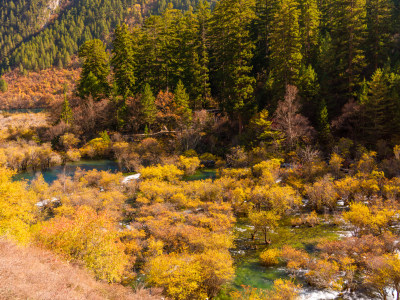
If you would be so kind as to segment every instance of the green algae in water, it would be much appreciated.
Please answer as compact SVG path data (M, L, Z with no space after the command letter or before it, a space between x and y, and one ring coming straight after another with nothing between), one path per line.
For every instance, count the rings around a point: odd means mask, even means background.
M231 291L243 289L243 285L259 289L270 290L273 286L275 279L290 279L290 275L282 264L274 267L266 267L262 265L259 256L262 251L267 248L281 248L286 245L305 250L312 255L316 250L316 245L323 240L335 240L339 237L337 233L339 229L337 226L333 226L326 224L321 224L314 227L291 227L289 218L282 220L280 225L275 232L270 235L271 243L269 247L261 244L262 237L257 234L255 242L249 241L251 230L247 218L239 218L235 230L237 238L236 241L236 248L233 252L236 267L235 276L233 283L223 289L216 299L223 300L233 299L228 295ZM256 246L258 250L242 250L248 248L252 245ZM306 284L300 280L296 282Z
M236 271L236 275L235 279L233 283L233 287L240 290L244 286L249 286L262 289L271 289L275 280L280 278L284 279L288 279L289 275L285 269L277 267L265 267L260 264L260 261L257 254L256 258L253 256L249 258L238 264Z
M200 169L202 170L197 170L195 174L187 176L184 177L183 180L188 181L200 180L209 179L215 179L216 177L216 170L214 169Z

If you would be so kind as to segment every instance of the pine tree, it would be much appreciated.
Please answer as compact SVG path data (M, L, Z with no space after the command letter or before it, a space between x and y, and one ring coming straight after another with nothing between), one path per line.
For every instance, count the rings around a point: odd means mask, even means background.
M153 95L151 88L149 84L146 84L140 99L141 107L141 112L143 116L143 118L144 122L149 129L153 123L154 124L156 117L157 111L155 103L155 98Z
M192 118L192 111L189 107L189 96L186 92L185 86L183 85L182 81L179 80L174 93L174 100L176 108L177 115L180 117L181 121L182 124L187 125L191 122Z
M255 2L252 0L221 0L216 6L211 21L211 44L212 44L214 80L217 84L218 96L221 106L232 116L237 118L239 126L239 133L241 133L243 126L243 120L245 113L254 107L254 91L255 79L252 75L252 67L251 63L255 46L250 36L250 27L256 16L254 10Z
M195 78L192 89L196 95L197 93L196 101L195 108L198 107L197 101L201 99L201 107L207 106L209 99L211 95L210 89L209 74L209 23L211 16L211 11L209 5L207 1L200 1L198 6L196 15L197 35L197 41L196 49L198 61L194 76Z
M370 82L369 87L369 94L368 101L366 106L367 116L369 116L369 125L368 123L367 128L368 133L373 139L376 135L381 134L384 129L385 113L385 102L387 98L389 93L389 89L388 84L386 80L385 75L381 69L377 69L373 75Z
M0 78L0 91L2 92L6 92L8 89L8 85L6 81L5 82L4 78Z
M273 19L273 15L274 16L279 7L279 0L256 0L256 18L254 22L252 33L253 33L253 39L255 40L256 44L255 54L253 59L255 72L260 73L265 73L269 66L269 60L268 62L270 47L269 42Z
M299 25L299 18L300 12L297 3L293 0L282 0L278 11L274 15L271 28L270 44L271 54L271 63L273 75L281 93L283 93L287 85L293 85L297 83L302 60L300 32Z
M335 81L331 86L334 93L341 95L335 100L338 111L349 98L353 97L361 81L360 75L365 66L365 53L364 53L366 33L366 0L329 0L329 12L331 16L329 24L331 34L335 63L335 74L331 74Z
M300 98L302 102L302 112L311 122L311 123L315 125L317 120L316 116L318 112L318 97L320 93L320 86L318 80L318 76L310 64L307 68L303 64L300 71L298 83L299 93Z
M325 100L323 100L320 105L319 115L318 120L318 131L319 141L322 147L325 151L329 151L331 148L333 144L333 138L329 122L328 111Z
M127 25L123 24L122 26L118 26L115 31L115 37L113 42L113 46L111 64L113 68L115 81L117 88L117 93L125 99L130 96L133 96L135 89L135 84L136 80L135 73L135 67L134 50L132 42L132 38Z
M393 133L399 130L399 103L398 85L400 81L399 76L392 73L386 72L381 69L377 69L373 75L369 84L369 90L367 98L363 104L363 118L364 122L363 126L364 132L368 142L375 144L377 139L382 138L387 138Z
M390 46L390 37L393 29L391 28L392 23L391 21L394 8L393 2L390 0L367 0L367 16L368 38L368 52L371 65L373 70L383 66L388 56L388 50Z
M64 121L65 124L70 125L73 121L73 113L68 100L66 94L64 96L64 100L61 114L60 119L60 120Z
M94 99L98 100L109 95L110 91L110 87L108 81L108 77L110 73L109 58L107 53L106 53L104 44L99 40L94 40L85 42L79 50L79 56L83 62L82 69L77 89L78 94L81 98L85 98L91 95Z
M299 20L300 28L301 42L303 46L302 50L302 54L304 59L306 63L311 63L312 59L312 55L318 42L319 30L320 21L321 17L321 13L319 9L317 0L299 0L300 8L300 16Z

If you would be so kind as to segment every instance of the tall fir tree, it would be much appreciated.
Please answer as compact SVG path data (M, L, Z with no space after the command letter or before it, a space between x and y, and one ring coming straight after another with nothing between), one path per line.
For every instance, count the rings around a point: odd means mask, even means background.
M383 67L383 64L387 61L390 47L390 39L393 32L392 20L392 16L394 12L394 3L390 0L367 0L367 18L368 40L368 47L367 52L370 63L371 64L370 69L375 70L379 67Z
M72 124L73 120L73 113L68 100L66 94L64 96L64 100L62 109L60 117L60 120L64 122L65 124L70 125Z
M330 29L330 35L332 39L332 44L335 70L331 75L332 80L330 93L334 96L331 101L331 105L337 113L349 99L354 97L362 80L361 75L366 65L365 57L366 25L366 0L328 0L328 5L330 17L328 25Z
M123 24L115 29L115 37L113 41L113 46L111 62L111 66L113 67L115 84L117 89L117 93L125 99L130 96L134 96L136 79L135 74L135 58L134 48L132 42L132 36L127 25Z
M181 125L186 125L186 126L191 122L192 118L192 111L189 107L190 100L185 88L184 84L179 80L175 90L174 93L174 101L176 109L176 114L180 117L180 121Z
M196 16L197 34L196 45L197 67L194 72L194 77L195 79L192 85L192 90L195 95L194 97L196 100L195 108L199 107L199 101L200 103L200 107L206 107L209 103L211 95L210 87L209 68L209 24L211 16L211 12L209 4L207 1L200 1L198 6L196 9Z
M141 109L141 113L143 117L144 123L145 123L147 128L148 128L149 130L156 120L157 110L155 102L155 98L149 84L145 84L143 92L140 98Z
M211 21L211 27L212 61L213 79L216 84L215 88L221 107L238 120L239 133L242 133L244 117L247 111L253 109L254 105L254 93L255 79L252 75L252 67L251 63L253 56L253 52L255 47L250 35L250 29L255 17L255 0L221 0L216 6Z
M266 73L269 67L269 55L270 47L269 42L273 19L276 12L279 7L279 0L256 0L256 17L252 29L253 39L256 45L254 57L253 61L254 69L255 73Z
M318 4L318 0L299 0L300 8L300 15L299 19L301 40L302 48L302 53L304 61L308 64L312 62L314 57L315 52L318 41L320 25L321 13Z
M302 60L300 31L299 24L299 19L300 11L297 2L293 0L281 0L279 9L274 15L271 28L270 42L271 56L271 68L273 76L279 92L279 97L284 93L287 85L294 85L297 83Z
M320 86L317 74L310 64L306 67L302 65L299 76L299 79L297 84L302 105L302 114L308 118L313 125L316 125L319 102L318 104L320 93Z
M334 140L332 135L330 126L327 106L325 100L323 100L320 104L318 118L318 135L320 144L323 149L327 152L329 152L333 145Z
M364 136L367 142L374 145L379 138L387 138L400 129L399 114L399 105L400 101L399 94L399 88L400 76L378 68L373 75L369 84L369 90L367 98L363 102L363 123Z
M91 40L83 44L79 50L79 56L83 62L82 69L77 89L79 96L83 98L90 96L97 100L108 96L110 92L110 86L108 81L108 77L110 73L109 57L105 49L103 42L99 40Z

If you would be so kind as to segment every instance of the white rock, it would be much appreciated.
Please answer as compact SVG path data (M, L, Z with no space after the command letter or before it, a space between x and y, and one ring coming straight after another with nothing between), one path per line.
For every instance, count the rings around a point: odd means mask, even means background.
M124 177L124 179L122 181L123 184L125 184L133 180L138 180L140 178L141 174L139 173L131 175Z

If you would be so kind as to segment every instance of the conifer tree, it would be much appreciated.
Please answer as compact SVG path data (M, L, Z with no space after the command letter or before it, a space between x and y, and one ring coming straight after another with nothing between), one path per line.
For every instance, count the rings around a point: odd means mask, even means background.
M117 93L124 98L134 95L136 78L135 75L135 66L134 51L131 34L126 24L121 25L123 26L118 26L115 31L115 37L113 42L113 46L111 64L113 68L115 81L117 89Z
M270 43L272 72L280 91L283 93L287 85L293 85L297 83L302 60L300 32L299 25L299 18L300 12L297 3L292 0L282 0L279 9L274 15L271 28Z
M6 92L8 89L8 85L6 81L5 82L4 78L0 78L0 91L2 92Z
M321 14L319 9L317 0L299 0L300 8L300 15L299 19L300 29L302 48L302 54L304 59L306 63L311 63L312 59L313 49L314 51L318 41L319 29Z
M373 75L369 84L369 92L366 100L364 100L363 107L364 132L368 142L374 144L379 137L386 138L399 130L399 100L398 88L400 80L398 75L386 72L381 69L377 69Z
M81 98L85 98L91 95L94 99L98 100L109 95L110 91L110 87L108 81L108 75L110 74L109 57L105 50L105 47L102 41L98 40L92 40L83 44L79 51L79 56L83 62L82 69L77 89L78 94Z
M192 88L197 95L197 99L201 99L201 106L206 106L210 96L209 68L209 23L211 16L211 12L210 7L207 1L200 1L198 6L196 15L197 33L197 43L196 47L198 60L198 66L195 72L195 77L196 79ZM194 105L195 108L199 105Z
M366 36L366 0L329 0L329 13L331 17L328 24L330 28L335 62L335 73L331 77L338 79L332 86L334 94L340 92L341 96L337 100L338 110L350 97L354 97L354 93L358 88L361 81L360 75L365 66L365 55L364 51Z
M279 0L256 0L256 18L254 22L254 26L253 33L256 44L255 54L253 59L255 71L259 73L262 73L268 70L269 63L268 62L269 53L270 49L269 42L273 19L273 17L279 7Z
M331 149L333 142L333 138L329 122L328 111L325 100L323 100L320 105L319 115L318 120L318 131L319 139L321 146L325 149L323 150L328 151Z
M183 85L182 81L179 80L174 93L174 98L177 114L180 117L182 124L188 125L191 122L192 118L192 111L189 107L189 96L186 92L185 86Z
M373 70L383 66L388 56L388 50L390 46L390 36L392 32L392 24L391 20L394 9L393 1L389 0L367 0L366 9L367 7L367 16L368 38L368 51L369 57Z
M155 98L153 95L151 88L149 84L145 84L145 86L142 94L140 100L141 106L141 110L146 127L149 129L154 122L155 122L157 111L155 103Z
M317 120L316 115L318 111L318 97L320 93L320 85L318 81L318 76L310 64L306 68L303 64L300 71L299 79L298 82L299 94L302 104L302 112L311 122L311 123L315 125Z
M73 121L73 113L66 95L64 95L64 99L60 120L64 121L65 124L70 125Z
M214 79L217 84L218 96L221 105L231 116L235 116L238 121L239 129L240 134L243 127L243 119L246 112L254 106L254 92L255 78L251 75L252 69L251 63L253 56L254 44L250 36L250 27L255 18L255 10L254 12L255 1L251 0L221 0L216 6L211 21L212 30L211 41L212 46Z

